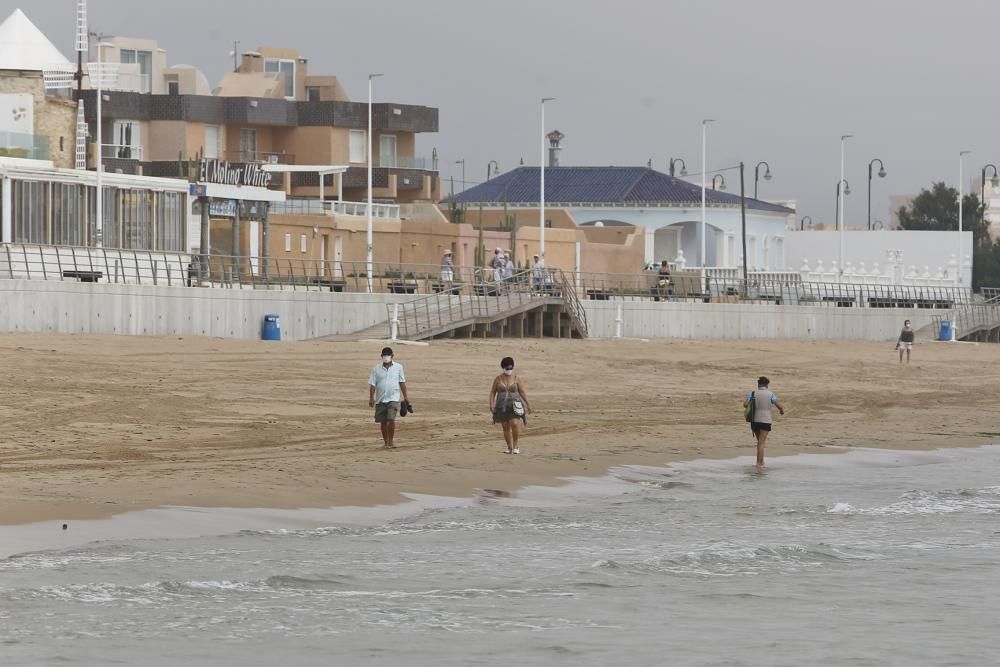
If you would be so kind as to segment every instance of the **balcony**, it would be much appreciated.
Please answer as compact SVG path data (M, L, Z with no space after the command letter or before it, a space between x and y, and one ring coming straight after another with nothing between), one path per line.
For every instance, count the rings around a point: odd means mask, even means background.
M102 159L115 159L143 161L143 146L122 144L103 144L101 152Z
M121 72L118 76L117 82L108 89L123 92L130 92L144 94L150 94L152 91L152 76L149 74L145 74Z
M254 150L240 150L238 151L227 151L220 154L216 159L237 163L287 164L288 165L295 164L295 155L283 152L260 151Z
M45 136L10 132L0 132L0 157L10 157L43 160L48 160L50 156L49 147L49 138Z
M275 202L270 205L270 213L284 215L347 215L367 217L367 202L339 201L321 201L317 199L289 199L283 202ZM386 204L372 203L372 218L400 220L400 206L395 204Z
M428 171L438 171L438 161L431 158L421 157L404 157L386 158L380 157L376 167Z

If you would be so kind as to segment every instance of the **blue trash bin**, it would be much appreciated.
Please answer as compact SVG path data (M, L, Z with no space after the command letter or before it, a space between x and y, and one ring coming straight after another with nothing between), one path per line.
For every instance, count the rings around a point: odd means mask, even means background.
M263 317L263 322L261 339L266 340L281 341L280 320L279 314L268 314Z
M939 340L942 341L951 341L953 336L952 320L942 320L940 325Z

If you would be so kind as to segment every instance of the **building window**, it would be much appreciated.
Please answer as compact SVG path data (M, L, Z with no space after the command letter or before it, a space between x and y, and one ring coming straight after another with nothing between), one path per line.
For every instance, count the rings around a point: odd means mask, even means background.
M291 233L286 233L284 239L284 248L285 252L291 252L292 244L292 237Z
M94 195L97 189L81 185L62 183L52 183L52 234L51 243L57 245L80 246L87 245L86 224L88 216L87 212L89 208L88 202Z
M46 242L46 222L48 215L48 183L27 181L12 181L12 200L13 242L18 243L35 243L40 244Z
M147 190L129 189L119 189L122 237L121 247L128 249L148 250L152 249L152 231L153 193Z
M152 67L152 52L133 49L120 49L120 64L137 64L139 68L138 80L134 86L128 86L127 89L133 89L140 93L151 93ZM128 75L122 75L123 78Z
M295 98L296 83L295 79L296 73L296 64L294 60L284 59L265 59L265 73L279 73L284 75L284 81L285 97L291 100Z
M349 143L349 162L354 163L359 163L366 162L366 130L350 130Z
M300 250L303 254L307 252L308 248L307 236L303 233L300 237Z
M257 134L256 129L250 128L240 128L240 162L252 162L257 160Z
M138 121L130 120L115 120L113 123L112 144L105 152L105 157L111 157L123 159L142 159L141 152L140 125Z
M219 126L215 125L205 125L204 157L210 159L216 159L220 157L219 153L221 132Z
M306 87L307 100L311 102L317 102L321 101L321 95L319 87Z
M156 222L156 238L155 249L161 251L170 251L179 252L183 250L183 232L184 228L183 197L180 193L172 192L158 193L158 200Z
M379 143L379 166L394 168L396 167L396 135L381 135Z

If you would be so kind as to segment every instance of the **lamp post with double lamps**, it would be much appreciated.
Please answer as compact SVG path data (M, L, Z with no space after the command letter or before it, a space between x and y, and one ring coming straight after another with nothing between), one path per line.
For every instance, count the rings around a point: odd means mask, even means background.
M837 183L836 192L836 209L835 220L839 221L841 220L840 216L842 209L842 197L848 195L851 193L848 181L845 179ZM842 222L838 222L838 229ZM843 189L841 189L841 185L844 185Z
M702 122L702 162L701 185L701 215L700 238L700 249L699 266L705 267L706 243L706 199L707 149L707 124L715 122L715 119L704 119Z
M368 125L367 168L367 230L366 239L367 243L366 260L366 271L368 292L372 294L373 288L373 191L372 158L373 141L372 136L372 109L373 83L374 79L382 76L384 74L374 73L368 75Z
M545 171L546 149L545 114L545 103L549 101L554 101L555 97L543 97L541 100L541 143L540 176L540 199L539 246L539 257L544 267L545 257Z
M801 218L800 223L800 231L805 229L806 221L807 219L810 228L812 228L813 222L811 216L807 215Z
M964 186L963 182L964 178L963 172L964 164L964 156L972 151L967 150L959 151L959 160L958 203L959 207L958 226L958 243L956 259L957 260L956 275L956 282L961 284L962 276L962 247L961 238L963 227L963 204Z
M671 157L669 160L669 174L671 177L675 177L675 166L678 162L681 166L681 169L679 173L680 177L684 177L688 175L685 161L681 158L675 158Z
M985 201L985 186L987 169L993 168L993 175L991 179L991 184L993 188L1000 187L1000 175L998 172L996 165L991 163L984 166L981 171L981 195L980 199L981 213L981 224L985 226L985 212L987 207Z
M886 171L882 160L878 158L874 158L869 162L868 169L868 187L867 210L867 228L872 231L871 204L871 185L873 178L873 165L877 162L879 165L879 170L877 174L880 178L884 178L887 172Z
M845 234L843 217L844 213L843 196L849 194L849 187L845 179L845 148L846 140L853 137L853 135L847 134L841 136L840 180L837 185L838 203L837 219L839 227L839 270L841 275L843 275L844 269L844 244ZM841 182L845 185L844 192L840 189Z
M763 176L764 180L768 181L772 179L772 173L769 164L765 161L760 161L755 167L754 192L754 199L758 199L758 183L760 179L760 174L759 170L761 166L765 166L766 170Z
M491 179L494 176L498 176L500 172L498 164L496 160L490 160L487 165L487 181ZM491 173L491 165L493 169Z

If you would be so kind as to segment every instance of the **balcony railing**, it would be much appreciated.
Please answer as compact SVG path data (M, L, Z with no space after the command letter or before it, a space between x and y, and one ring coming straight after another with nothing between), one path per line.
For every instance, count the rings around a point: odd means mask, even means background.
M102 158L107 159L121 159L142 161L143 157L143 151L142 146L138 146L119 144L102 144Z
M390 159L380 157L377 166L381 168L388 168L407 169L431 171L438 171L438 166L437 161L431 158L419 157L397 157Z
M114 91L131 92L143 94L147 94L151 93L151 88L152 76L149 74L127 73L120 73L117 78L117 82L111 87Z
M46 136L11 132L0 132L0 157L13 157L31 159L47 160L50 156L49 149L49 140Z
M295 155L283 152L248 150L242 150L238 151L227 151L219 154L218 159L239 163L291 164L295 164Z
M275 214L294 215L349 215L367 217L367 202L339 201L322 201L314 199L289 199L283 202L276 202L270 205L270 212ZM372 207L372 217L382 219L400 219L400 206L396 204L384 204L374 203Z

